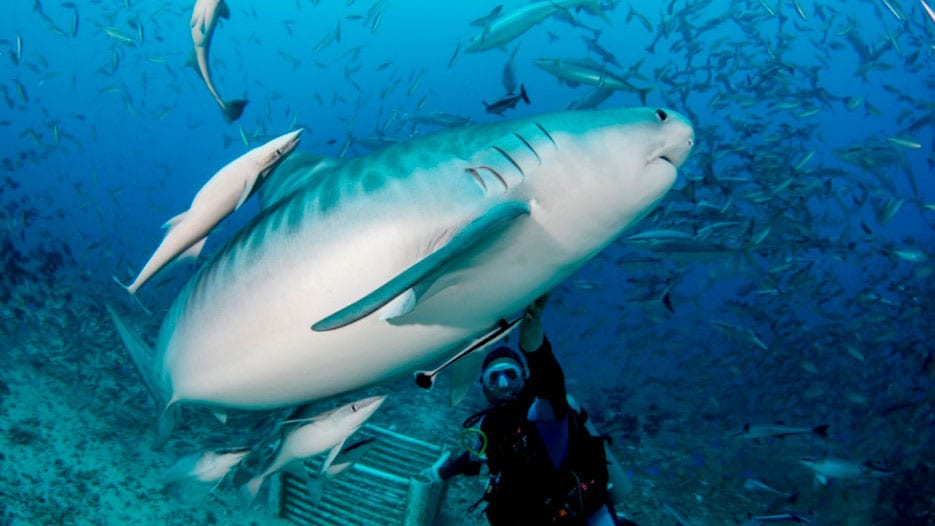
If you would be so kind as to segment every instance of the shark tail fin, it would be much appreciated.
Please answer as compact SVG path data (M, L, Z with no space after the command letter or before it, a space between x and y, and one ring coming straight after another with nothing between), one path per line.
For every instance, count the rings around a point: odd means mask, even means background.
M222 112L225 120L229 125L240 118L248 101L244 99L236 99L236 100L223 101Z
M163 445L172 429L178 413L177 405L170 403L166 392L157 380L153 366L153 350L142 338L110 305L105 304L105 308L109 313L135 367L156 404L157 408L163 408L157 431L157 437L153 448L157 449Z
M522 99L526 104L530 104L530 100L523 84L521 84L520 89L520 95Z

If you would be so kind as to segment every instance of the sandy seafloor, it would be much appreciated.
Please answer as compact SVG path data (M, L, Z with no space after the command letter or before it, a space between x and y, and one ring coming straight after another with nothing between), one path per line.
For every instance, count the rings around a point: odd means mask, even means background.
M165 490L160 474L180 456L204 449L204 444L235 440L206 412L188 410L165 450L156 452L150 448L155 420L154 410L100 304L62 287L47 292L38 287L16 292L1 317L7 363L0 372L0 497L3 525L90 524L286 524L262 509L245 509L231 487L182 500ZM815 488L806 470L787 461L807 453L811 437L741 447L707 422L703 415L654 408L639 415L640 428L624 425L627 419L608 393L592 392L583 401L592 408L593 420L614 438L613 449L631 475L624 483L629 495L623 510L641 525L674 524L663 508L666 503L699 525L742 524L749 513L758 514L784 508L769 497L742 491L742 464L775 465L775 484L800 490L796 510L820 510L821 524L872 525L871 514L881 483L877 480L852 481ZM477 387L462 406L448 408L445 384L427 392L418 389L406 378L372 391L392 393L371 422L429 441L455 446L461 420L484 403ZM437 524L486 524L482 513L465 511L483 489L484 477L456 479L449 484ZM160 317L130 316L146 330ZM567 385L572 393L581 382L570 372ZM570 342L556 341L557 349ZM639 398L626 405L639 406Z

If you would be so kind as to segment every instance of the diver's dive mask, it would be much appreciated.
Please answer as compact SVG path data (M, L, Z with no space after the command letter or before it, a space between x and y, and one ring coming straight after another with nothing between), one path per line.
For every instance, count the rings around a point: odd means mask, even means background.
M508 401L518 396L525 386L527 375L523 364L517 357L505 355L496 357L486 363L481 378L484 391L489 401L493 403Z

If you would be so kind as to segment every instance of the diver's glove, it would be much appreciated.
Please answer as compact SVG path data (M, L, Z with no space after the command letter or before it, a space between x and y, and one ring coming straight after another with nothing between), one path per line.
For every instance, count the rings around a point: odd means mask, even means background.
M435 484L442 483L444 480L441 475L441 469L451 456L451 451L444 451L432 466L422 469L419 474L428 478Z

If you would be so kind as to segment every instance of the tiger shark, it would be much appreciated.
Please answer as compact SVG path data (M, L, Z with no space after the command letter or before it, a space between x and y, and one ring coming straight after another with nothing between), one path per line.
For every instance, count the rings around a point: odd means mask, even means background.
M620 108L555 113L496 123L472 125L406 141L352 160L340 160L295 152L261 183L258 194L262 211L196 272L167 311L154 350L112 308L108 307L120 335L149 390L161 408L156 445L163 444L178 417L180 404L200 404L216 409L264 410L291 406L355 390L444 360L478 339L576 271L654 208L673 184L694 143L693 128L685 117L669 109Z

